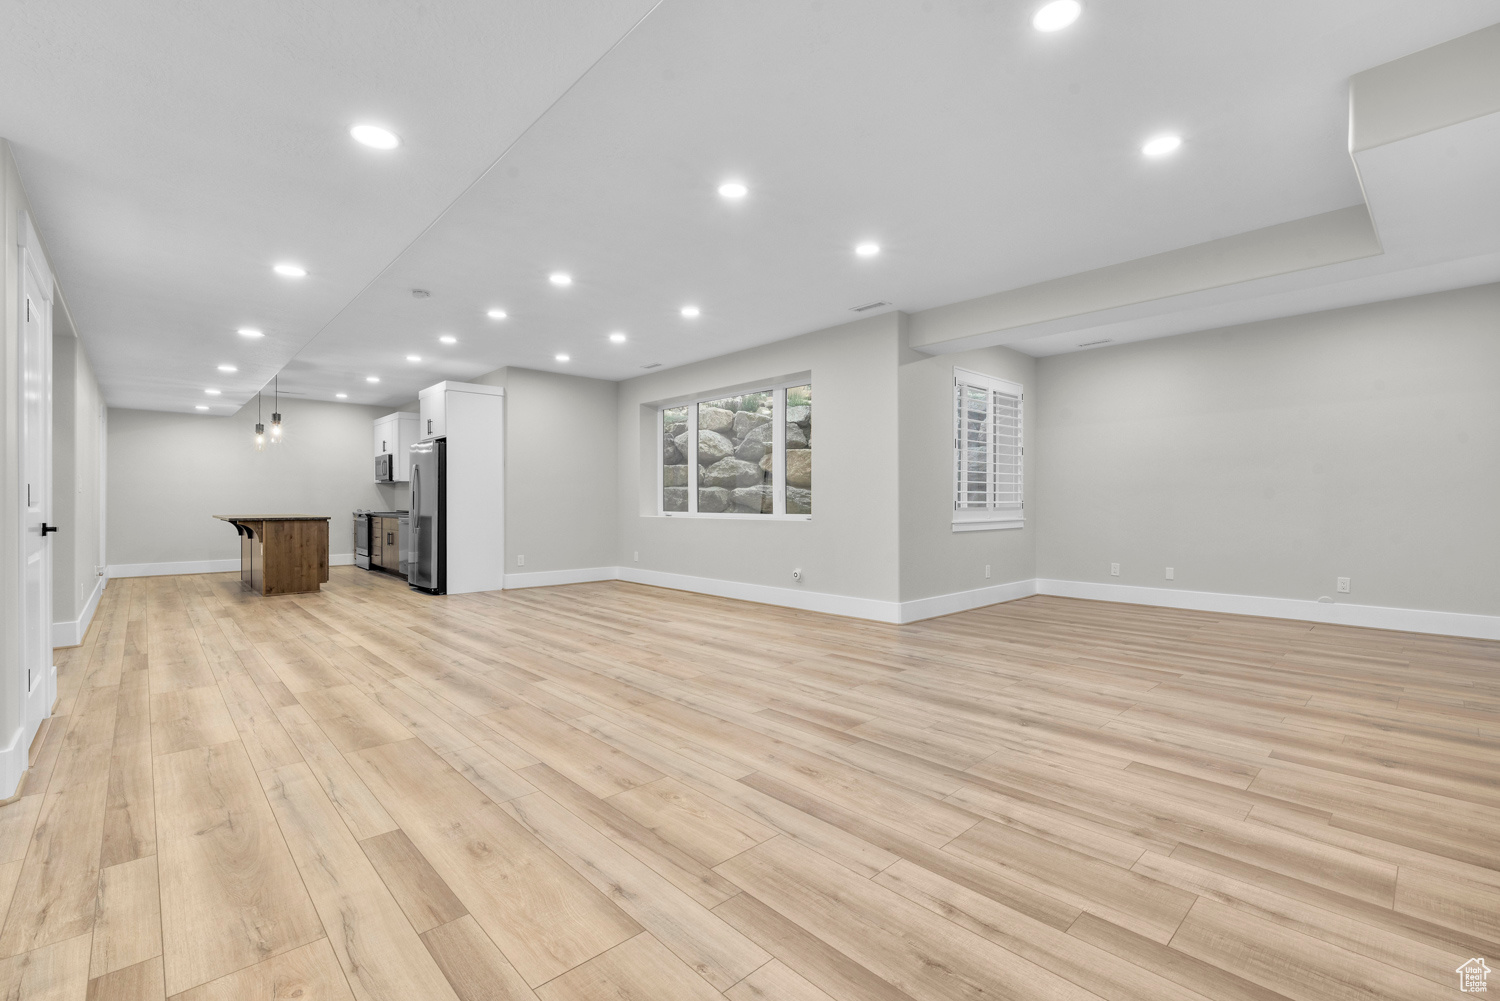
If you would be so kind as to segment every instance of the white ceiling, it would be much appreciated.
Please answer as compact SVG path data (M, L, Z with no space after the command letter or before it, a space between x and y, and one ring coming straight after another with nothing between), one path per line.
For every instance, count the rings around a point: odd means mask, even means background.
M650 2L381 5L340 0L290 7L134 3L125 8L56 0L0 7L0 36L27 41L0 63L0 134L11 140L58 278L111 405L190 411L210 385L223 390L215 410L229 413L283 368L282 387L316 398L394 405L441 378L467 378L511 363L616 380L852 319L848 307L882 298L909 312L1078 272L1360 203L1361 193L1348 150L1348 78L1356 72L1500 20L1498 0L1267 0L1254 4L1087 1L1079 23L1053 36L1029 28L1033 3L951 0L875 5L848 0L746 3L665 1L648 14ZM378 154L347 139L354 120L378 120L403 135L403 148ZM1184 149L1166 161L1144 161L1140 141L1166 129L1185 135ZM729 176L750 184L750 197L729 205L713 189ZM310 277L290 282L269 272L283 258L306 264ZM856 240L877 239L886 251L870 261L851 254ZM546 283L555 268L577 277L567 290ZM251 344L233 333L249 323L269 336ZM696 322L677 316L686 301L704 308ZM493 304L511 313L498 323L482 315Z

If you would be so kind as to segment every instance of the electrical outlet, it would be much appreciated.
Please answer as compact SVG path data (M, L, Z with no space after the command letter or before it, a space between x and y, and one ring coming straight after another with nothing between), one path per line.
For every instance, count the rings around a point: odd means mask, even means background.
M1337 591L1340 593L1350 593L1350 578L1346 577L1339 577L1337 580Z
M991 565L987 564L984 567L984 579L991 579Z
M1165 567L1165 580L1175 580L1175 569L1171 567Z
M525 565L525 555L517 555L516 560L516 565L520 567Z
M1113 576L1120 576L1120 563L1111 563L1110 568L1110 574Z
M634 550L633 555L633 562L639 562L639 552Z

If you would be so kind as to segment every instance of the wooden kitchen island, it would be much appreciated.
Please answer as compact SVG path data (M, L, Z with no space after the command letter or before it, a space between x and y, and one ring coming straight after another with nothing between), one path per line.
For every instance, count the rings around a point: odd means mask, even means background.
M284 514L239 516L215 515L216 519L232 523L241 537L241 580L243 585L262 595L274 595L315 592L329 579L329 516Z

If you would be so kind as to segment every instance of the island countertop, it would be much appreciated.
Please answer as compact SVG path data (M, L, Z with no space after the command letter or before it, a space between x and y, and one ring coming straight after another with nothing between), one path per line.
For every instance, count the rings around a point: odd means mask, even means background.
M331 516L321 516L302 514L256 514L254 515L213 515L215 519L230 522L269 521L329 521Z

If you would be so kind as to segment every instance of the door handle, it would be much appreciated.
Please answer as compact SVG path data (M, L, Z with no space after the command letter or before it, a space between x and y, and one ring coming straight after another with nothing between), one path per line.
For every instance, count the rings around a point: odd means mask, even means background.
M55 533L59 531L59 526L49 526L44 522L41 527L41 533L44 537L50 533Z

